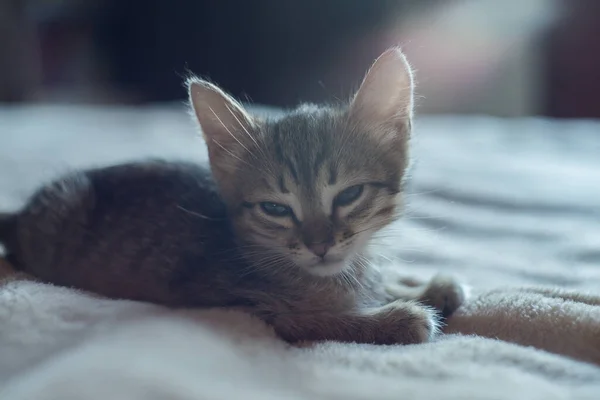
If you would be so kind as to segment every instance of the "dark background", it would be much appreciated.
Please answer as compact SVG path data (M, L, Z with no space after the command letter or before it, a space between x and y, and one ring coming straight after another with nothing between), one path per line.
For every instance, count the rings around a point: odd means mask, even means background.
M179 101L186 96L181 83L188 71L209 78L243 100L286 107L301 101L329 101L348 96L356 86L373 59L390 45L401 45L417 71L420 112L517 116L540 115L562 118L600 118L600 1L594 0L286 0L88 0L0 0L0 102L63 102L121 104Z

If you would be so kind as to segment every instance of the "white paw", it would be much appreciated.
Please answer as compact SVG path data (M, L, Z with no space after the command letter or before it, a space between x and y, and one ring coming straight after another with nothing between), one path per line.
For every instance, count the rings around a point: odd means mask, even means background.
M382 344L391 344L395 343L404 344L417 344L427 342L433 339L440 332L438 316L434 310L430 308L414 302L409 302L401 300L397 300L383 307L381 311L384 317L378 333L378 342Z
M468 287L457 281L454 277L440 274L435 276L427 285L420 299L424 303L433 307L441 313L443 317L447 317L454 313L464 302L468 297Z

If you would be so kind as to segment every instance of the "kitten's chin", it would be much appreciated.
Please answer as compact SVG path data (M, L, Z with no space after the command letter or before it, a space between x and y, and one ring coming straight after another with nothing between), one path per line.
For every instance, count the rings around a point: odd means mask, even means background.
M324 262L313 265L309 267L303 268L312 275L320 277L326 277L333 276L339 274L344 271L347 267L347 263L345 260L330 262Z

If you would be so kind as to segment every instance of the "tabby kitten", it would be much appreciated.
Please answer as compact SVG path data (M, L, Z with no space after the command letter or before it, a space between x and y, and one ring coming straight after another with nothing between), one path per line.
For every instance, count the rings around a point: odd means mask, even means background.
M403 287L400 282L385 280L377 268L366 260L365 247L374 233L394 220L399 212L402 183L407 166L413 102L413 80L409 65L400 51L392 48L375 62L350 104L342 108L304 106L276 120L258 120L247 113L239 104L212 83L190 78L188 96L208 147L211 169L191 163L152 160L75 172L40 189L19 213L5 216L0 224L0 239L8 248L8 257L17 267L47 282L92 291L106 296L153 302L172 306L241 307L272 325L278 334L286 340L332 340L366 343L420 343L430 339L439 326L434 306L448 315L460 305L464 296L460 285L450 278L437 278L419 287Z

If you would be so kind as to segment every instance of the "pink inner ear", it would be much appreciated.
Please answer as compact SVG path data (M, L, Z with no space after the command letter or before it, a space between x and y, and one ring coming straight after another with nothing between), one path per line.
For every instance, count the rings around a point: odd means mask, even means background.
M364 79L351 104L351 113L361 120L365 121L371 125L399 118L408 118L412 117L413 97L413 82L412 71L406 59L399 49L390 49L381 55L375 62Z

